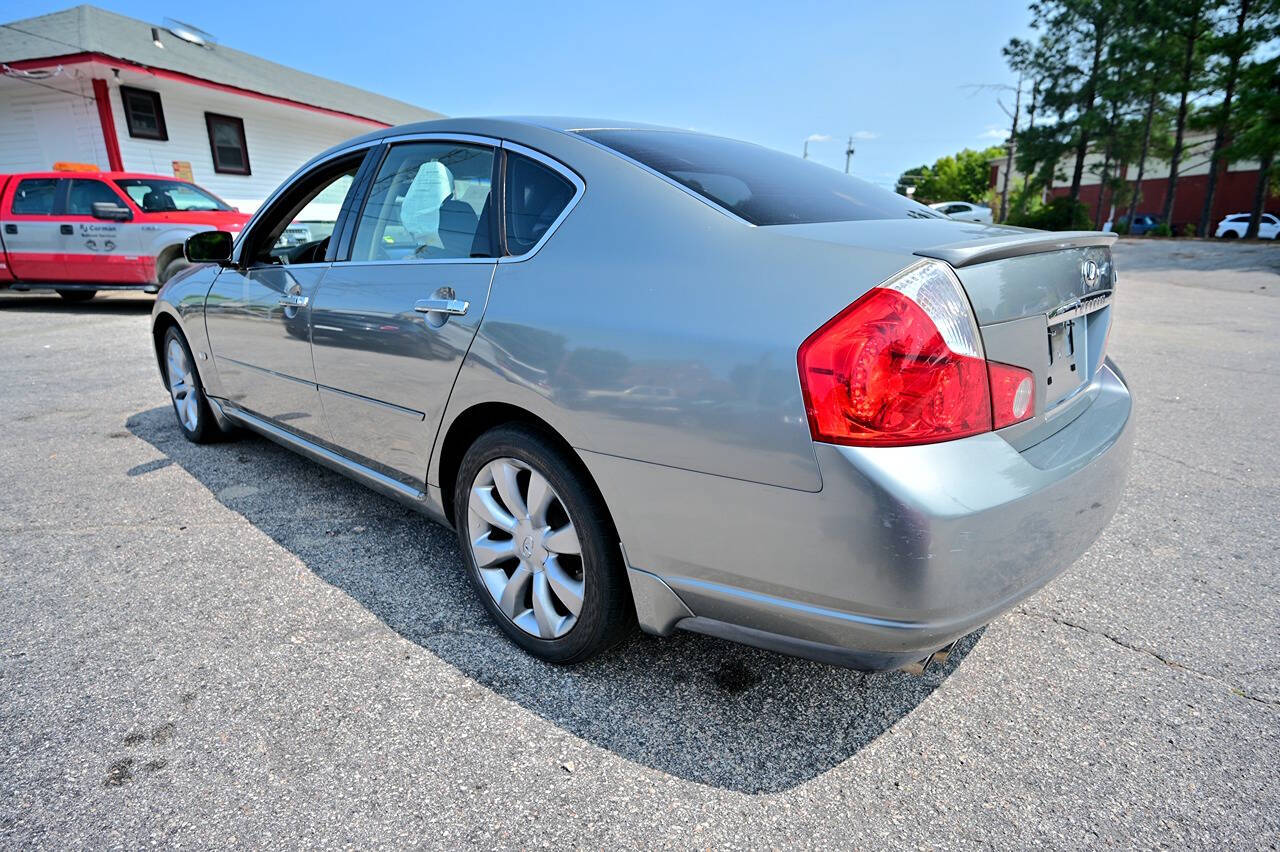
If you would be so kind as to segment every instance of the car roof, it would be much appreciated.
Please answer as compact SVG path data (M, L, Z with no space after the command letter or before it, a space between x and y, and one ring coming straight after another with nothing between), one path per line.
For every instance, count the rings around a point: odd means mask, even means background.
M168 175L135 172L113 171L45 171L43 172L34 172L14 173L7 176L21 179L30 178L98 178L111 180L122 179L158 179L186 183L190 182Z

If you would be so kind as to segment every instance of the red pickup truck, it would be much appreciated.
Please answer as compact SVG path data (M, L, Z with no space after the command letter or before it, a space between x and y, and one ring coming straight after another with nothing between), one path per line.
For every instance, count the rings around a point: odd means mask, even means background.
M54 172L0 175L0 284L16 290L53 289L70 302L89 300L100 290L143 290L151 293L187 264L182 247L187 236L205 230L239 231L250 217L192 183L164 176L121 172Z

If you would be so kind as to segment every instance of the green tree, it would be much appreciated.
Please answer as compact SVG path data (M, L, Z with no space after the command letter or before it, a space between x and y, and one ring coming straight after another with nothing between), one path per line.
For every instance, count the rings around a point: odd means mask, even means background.
M1254 159L1259 161L1259 174L1250 221L1246 231L1246 237L1256 237L1266 201L1272 190L1272 170L1277 150L1280 146L1280 57L1247 63L1240 72L1240 91L1237 105L1233 112L1231 127L1233 139L1227 155L1231 161Z
M1220 171L1225 164L1235 96L1242 64L1247 56L1275 35L1280 3L1275 0L1235 0L1234 5L1224 10L1209 38L1208 49L1211 57L1208 64L1210 86L1221 93L1221 99L1198 113L1193 122L1194 126L1213 129L1215 133L1205 199L1197 232L1201 237L1211 234L1214 201Z
M920 179L915 182L914 198L925 203L934 203L944 201L964 201L978 203L988 202L990 195L990 161L1003 155L1005 150L1000 146L994 146L981 151L966 148L954 155L948 155L940 158L930 167L922 169ZM900 186L907 177L908 173L898 180Z
M1169 161L1169 176L1162 215L1163 221L1172 225L1172 217L1186 130L1190 97L1204 87L1207 36L1212 32L1211 6L1203 0L1165 0L1172 19L1170 33L1181 54L1178 67L1176 91L1179 101L1174 127L1174 145Z

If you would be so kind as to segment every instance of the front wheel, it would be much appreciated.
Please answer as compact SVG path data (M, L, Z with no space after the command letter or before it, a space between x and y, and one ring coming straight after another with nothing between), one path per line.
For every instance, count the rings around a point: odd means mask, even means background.
M183 335L176 326L171 326L165 333L163 340L165 375L178 424L186 438L195 443L209 443L219 439L224 435L214 420L189 348Z
M582 662L612 647L633 631L635 619L619 542L602 500L580 463L537 430L521 425L506 425L485 433L469 448L462 461L454 491L455 524L469 577L485 609L508 637L527 652L546 661L565 664Z
M55 291L64 300L70 303L82 303L93 299L96 295L97 290L64 290Z

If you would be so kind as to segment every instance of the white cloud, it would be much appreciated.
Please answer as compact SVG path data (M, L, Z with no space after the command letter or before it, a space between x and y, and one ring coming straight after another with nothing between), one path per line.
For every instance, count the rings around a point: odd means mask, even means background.
M859 130L852 134L853 138L860 141L867 141L879 138L879 134L875 132L866 130Z
M985 131L980 134L978 138L996 141L1005 141L1008 137L1008 130L996 127L988 127Z
M814 133L807 137L806 142L822 142L829 141L832 137L827 134L818 134Z

